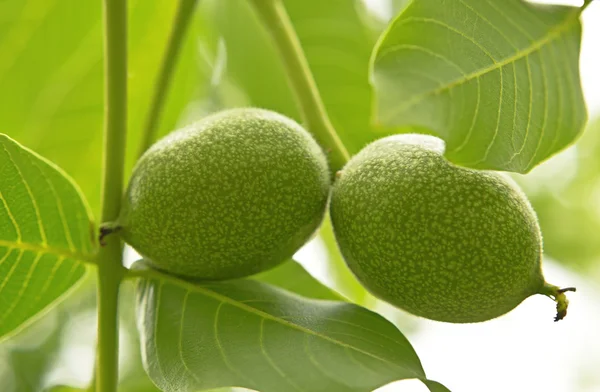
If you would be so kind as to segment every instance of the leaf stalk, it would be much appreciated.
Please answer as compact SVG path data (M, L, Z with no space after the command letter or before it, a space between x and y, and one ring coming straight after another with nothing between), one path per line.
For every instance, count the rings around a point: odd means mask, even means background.
M315 81L297 35L291 21L281 0L250 0L270 34L284 63L287 74L298 103L305 125L328 154L331 167L333 174L341 169L349 159L350 155L335 130L329 118Z
M105 100L103 178L101 222L115 221L119 214L123 189L126 136L127 110L127 2L122 0L104 0L104 30ZM96 372L96 392L116 392L118 379L118 353L119 349L118 326L118 302L120 285L124 275L124 268L122 264L122 244L119 237L112 235L98 253L98 334Z
M176 12L172 25L172 29L162 61L158 78L154 86L154 91L151 105L147 114L138 156L139 157L150 147L156 138L157 129L172 80L183 42L191 20L195 7L200 0L180 0Z

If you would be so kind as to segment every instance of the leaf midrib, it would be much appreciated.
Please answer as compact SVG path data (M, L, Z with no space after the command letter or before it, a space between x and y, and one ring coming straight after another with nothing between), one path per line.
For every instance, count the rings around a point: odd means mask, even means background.
M2 240L0 238L0 248L17 249L25 251L31 251L37 253L55 255L67 259L72 259L78 261L82 261L91 263L95 263L94 254L86 254L53 247L47 245L23 242Z
M513 63L530 55L553 41L570 28L573 22L578 20L581 10L577 9L561 23L548 31L548 34L538 41L533 41L531 45L524 49L519 50L515 54L480 70L463 76L443 86L416 96L409 100L403 105L400 106L389 115L387 119L392 119L409 108L420 102L431 95L437 95L445 91L461 85L475 79ZM375 61L379 60L393 51L381 53Z
M416 378L422 378L426 375L416 373L411 369L397 364L373 354L348 344L304 327L279 318L265 312L241 303L226 296L201 286L153 271L146 268L146 270L139 270L137 276L147 279L152 279L166 281L190 291L195 291L222 302L238 308L262 318L267 319L280 324L307 334L315 336L334 344L363 354L395 367L399 367L406 371L414 374ZM334 302L336 301L320 300L327 302Z

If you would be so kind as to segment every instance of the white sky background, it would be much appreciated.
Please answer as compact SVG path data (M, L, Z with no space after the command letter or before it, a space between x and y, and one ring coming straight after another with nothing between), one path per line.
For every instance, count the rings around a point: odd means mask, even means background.
M419 355L429 378L442 382L453 392L600 392L600 285L570 272L545 259L544 271L548 281L559 286L577 286L577 293L568 293L571 301L568 318L558 323L552 322L555 312L553 301L541 296L531 297L509 314L492 321L476 324L449 324L420 319L416 332L405 332ZM594 117L600 115L600 0L595 0L583 14L584 32L581 60L582 82L590 116ZM93 336L86 336L78 345L66 347L58 362L59 366L49 378L49 384L58 380L84 386L90 380L94 353ZM310 243L297 254L297 258L313 273L324 280L328 280L318 268L327 253L318 239ZM378 392L428 392L420 382L410 380L392 384L378 390ZM377 13L384 16L390 12L389 0L364 0ZM83 324L89 324L88 330L94 332L95 317L87 314L81 323L75 323L79 329L68 333L80 334ZM568 155L568 150L542 165L540 171ZM544 3L580 5L578 1L550 1ZM131 262L138 258L129 253L127 259ZM126 358L128 353L122 352Z

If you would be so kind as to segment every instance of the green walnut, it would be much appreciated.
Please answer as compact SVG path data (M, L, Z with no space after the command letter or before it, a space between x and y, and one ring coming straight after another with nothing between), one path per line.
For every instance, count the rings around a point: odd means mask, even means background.
M321 223L326 209L331 182L326 157L318 144L303 128L291 119L270 111L252 108L223 111L170 134L152 146L137 162L127 189L117 226L124 240L145 257L153 267L180 276L209 280L232 279L251 275L274 267L292 256L312 235Z
M437 138L421 135L397 135L378 140L362 150L339 172L332 191L330 213L337 243L347 264L364 286L376 296L415 315L434 320L456 323L472 323L492 319L507 313L532 294L541 293L556 300L558 313L555 321L564 318L568 301L563 293L574 288L562 289L546 283L541 271L542 239L536 216L526 197L512 180L500 173L467 169L452 164L445 159L443 142Z

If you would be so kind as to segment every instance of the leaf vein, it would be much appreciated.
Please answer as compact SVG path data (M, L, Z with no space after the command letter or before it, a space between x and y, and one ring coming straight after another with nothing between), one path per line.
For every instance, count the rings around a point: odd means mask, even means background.
M185 312L187 305L187 303L190 292L186 290L183 301L182 300L180 323L179 321L180 326L179 330L178 349L180 358L183 365L187 373L189 373L196 382L198 382L198 389L201 385L202 384L200 380L187 364L187 363L183 354L183 328L185 320Z
M529 95L527 119L527 124L523 141L521 148L518 151L514 152L510 159L508 160L507 165L509 165L513 162L515 158L521 155L525 148L527 140L528 139L531 126L531 121L533 113L533 79L531 73L531 69L528 58L525 58L526 65L527 69L528 79Z
M57 210L61 219L61 222L67 243L71 252L75 252L76 250L70 234L66 217L64 214L64 210L62 202L57 193L53 183L44 171L38 165L30 154L25 154L30 161L33 166L38 170L50 189L56 202Z
M8 205L6 200L3 195L1 191L0 192L0 201L2 201L2 203L10 219L12 224L15 228L17 235L17 239L19 242L22 238L22 236L20 228L15 219Z
M153 339L155 354L154 358L155 358L156 363L159 376L165 383L169 381L165 378L160 359L160 355L158 351L159 347L157 343L158 329L158 322L160 306L155 306L154 310L155 316L153 322L154 326L153 331ZM157 305L161 302L162 290L162 286L163 286L162 282L159 282L156 295L157 296L156 301ZM146 307L150 306L146 301Z
M486 161L493 146L496 140L499 131L501 119L504 96L503 70L499 68L500 78L500 91L498 108L497 115L497 121L495 130L492 139L489 144L483 156L479 161L475 162L475 165Z
M436 24L447 29L447 30L452 32L462 37L473 44L492 60L493 63L496 63L497 61L491 53L482 45L472 37L469 36L465 33L457 29L442 21L438 20L434 18L418 17L407 17L402 20L397 26L408 24L413 21L427 23Z
M572 112L575 113L581 111L582 107L578 105L575 99L576 91L573 90L574 83L568 83L568 87L569 91L572 98L571 101L573 109ZM571 82L573 82L572 77L574 75L576 75L577 70L573 70L570 63L568 61L566 66L568 69L567 76ZM565 41L565 45L567 49L572 50L570 41ZM573 116L573 123L572 127L577 128L576 116ZM577 51L576 49L574 55L578 55ZM585 106L585 100L584 103Z
M501 29L500 29L495 25L488 19L469 4L463 0L458 0L459 2L463 4L464 7L468 9L472 12L478 17L499 33L506 41L508 43L516 50L519 50L517 46L505 35Z
M95 263L94 255L90 254L85 254L77 252L72 252L68 250L57 248L42 244L37 244L14 241L0 240L0 248L14 249L18 249L26 251L30 251L36 253L48 254L55 255L70 259L92 263Z
M47 239L45 229L40 214L39 207L28 183L17 164L14 160L12 155L3 143L2 147L7 154L9 159L15 168L23 184L26 189L35 212L37 220L37 224L41 239L43 245L47 245Z
M536 139L538 139L535 150L527 164L527 168L531 167L532 163L537 155L546 135L546 131L548 115L548 108L549 94L548 89L546 72L544 64L543 59L540 51L540 62L542 81L543 91L544 113L543 120L541 128L541 135Z
M346 386L343 384L339 381L331 376L323 370L323 367L315 357L307 342L308 335L304 335L303 344L305 352L310 362L312 363L316 370L328 379L332 381L336 384L342 385Z
M266 319L262 318L260 322L259 331L259 345L262 353L265 358L271 367L287 382L297 391L303 392L303 390L294 382L277 366L268 353L264 345L264 324Z
M460 151L464 149L470 140L474 131L476 122L479 115L479 110L481 98L481 86L480 78L478 77L476 78L477 86L477 98L474 112L470 127L462 143L455 148L448 151L455 153Z
M38 254L30 267L24 280L16 297L12 299L11 305L6 309L4 311L0 317L0 325L10 316L20 301L22 300L26 290L28 288L33 272L36 268L38 263L42 256Z
M529 46L523 49L519 50L514 54L496 63L468 74L464 73L461 78L448 82L445 86L416 95L390 113L389 118L394 118L403 112L430 96L439 94L446 90L456 87L468 82L473 79L487 74L499 69L520 59L526 58L533 53L539 51L542 47L551 43L567 31L577 19L580 11L576 10L561 23L549 30L547 34L542 39L535 41ZM391 46L388 51L381 51L378 57L378 60L389 54L394 53L396 48L405 47L411 47L415 45L400 44L400 45ZM425 47L420 50L428 51Z
M220 317L220 313L223 306L227 303L221 300L215 312L213 326L215 343L221 355L223 361L227 368L234 374L250 383L251 385L255 385L255 383L244 375L237 371L232 365L229 361L222 345L219 337L218 326L218 322Z
M19 250L19 255L12 266L8 273L4 278L2 282L2 284L0 284L0 294L1 294L4 288L10 279L15 270L20 262L22 256L24 252L23 250Z
M206 296L211 297L225 303L243 310L249 313L254 314L259 317L265 318L293 329L295 329L307 334L315 336L332 343L344 347L349 347L366 355L394 365L387 360L379 357L377 355L364 351L340 341L307 328L303 326L297 325L263 311L244 304L204 287L181 281L177 278L165 277L167 279L175 280L180 283L173 283L176 285L183 283L188 289L203 293Z
M38 293L34 300L32 304L32 308L39 303L40 300L45 293L53 282L56 275L56 273L66 258L62 257L58 257L58 258L48 277L46 279L44 284Z

